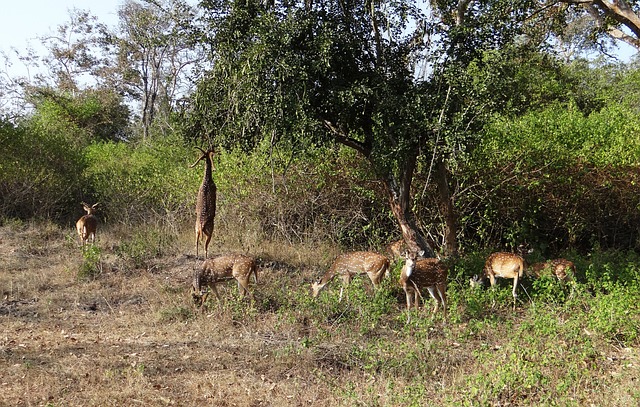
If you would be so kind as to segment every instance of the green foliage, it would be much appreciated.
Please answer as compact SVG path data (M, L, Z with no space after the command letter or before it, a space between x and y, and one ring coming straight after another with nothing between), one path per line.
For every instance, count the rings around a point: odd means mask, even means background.
M378 186L370 180L369 167L348 149L309 148L303 153L282 148L270 153L268 145L263 145L256 151L247 154L241 150L221 151L216 156L214 178L218 188L218 223L222 229L229 231L229 238L247 239L247 234L235 236L234 231L255 231L266 238L293 242L334 241L346 247L368 248L378 246L387 241L389 231L395 229L384 209L385 204Z
M102 273L102 250L98 246L91 244L82 247L82 252L83 260L77 274L77 278L81 280L93 280Z
M66 132L44 130L32 122L26 122L17 126L5 121L0 121L0 195L0 212L5 216L26 219L33 217L60 220L67 219L69 208L75 207L81 198L85 183L81 176L84 166L84 162L81 151Z
M190 157L185 149L173 143L168 137L164 142L159 142L149 145L136 145L120 143L100 143L89 146L85 151L87 166L84 174L94 188L96 200L103 203L102 212L108 221L113 220L127 224L145 219L157 217L171 223L182 220L181 217L191 213L200 181L198 172L188 169Z
M640 221L635 197L640 193L640 144L637 139L627 135L636 133L640 122L632 111L620 104L613 104L586 116L573 106L555 105L537 112L531 112L517 119L498 118L488 127L482 144L475 150L461 176L471 188L458 198L458 206L466 209L461 215L463 230L463 246L478 247L478 242L493 242L494 247L509 245L513 247L526 240L545 251L557 252L570 247L586 251L597 245L604 247L636 247L638 240L636 224Z
M31 93L30 98L36 109L31 121L34 128L47 134L58 133L66 134L67 139L82 147L93 141L117 141L125 138L130 114L128 107L124 104L121 96L109 89L89 89L74 93L45 88L35 88Z
M604 336L611 341L626 346L637 341L640 335L639 301L638 286L628 287L617 285L609 290L606 294L602 293L596 294L595 298L589 302L588 313L588 327L593 330Z

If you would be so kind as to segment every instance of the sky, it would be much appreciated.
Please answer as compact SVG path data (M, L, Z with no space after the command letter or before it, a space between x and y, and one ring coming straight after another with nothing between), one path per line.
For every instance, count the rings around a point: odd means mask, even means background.
M77 9L90 11L92 15L97 16L99 21L109 26L114 26L118 23L117 10L124 0L12 0L3 2L2 9L0 13L0 50L6 53L12 54L11 47L16 49L23 54L29 45L37 51L40 45L36 37L48 34L55 31L58 26L69 21L69 10ZM14 62L14 69L20 70L20 62Z
M0 51L13 54L10 49L14 48L24 54L29 45L37 51L41 49L37 37L53 32L61 24L66 23L69 19L69 11L75 8L83 10L89 10L93 15L97 16L99 21L113 28L118 23L117 10L125 0L5 0L0 15ZM623 45L617 53L624 60L628 60L635 50ZM20 62L13 60L13 66L9 71L14 74L24 68Z

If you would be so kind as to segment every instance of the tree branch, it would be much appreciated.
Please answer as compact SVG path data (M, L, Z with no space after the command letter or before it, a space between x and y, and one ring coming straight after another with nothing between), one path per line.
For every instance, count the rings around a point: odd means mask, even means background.
M369 148L363 143L346 135L346 132L328 120L324 120L323 122L326 128L329 129L333 136L336 141L344 145L354 149L366 157L369 157L371 153L371 149Z

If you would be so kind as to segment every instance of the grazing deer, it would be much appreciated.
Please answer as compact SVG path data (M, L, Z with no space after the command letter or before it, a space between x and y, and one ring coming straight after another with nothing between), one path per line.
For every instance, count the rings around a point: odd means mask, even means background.
M98 222L95 214L98 203L90 206L82 201L82 205L87 214L82 216L76 223L76 229L80 239L81 245L84 247L90 237L91 239L91 244L95 243L95 238L97 227Z
M427 288L431 296L436 302L435 306L433 310L433 314L437 313L441 302L444 314L446 317L446 290L447 284L448 268L446 264L435 258L429 258L416 260L416 255L404 254L405 263L402 269L399 282L405 293L408 313L407 324L410 319L410 310L412 301L417 311L418 307L421 288Z
M257 267L255 259L246 255L236 254L228 254L205 260L199 269L195 270L192 285L192 297L194 301L199 307L203 306L208 296L207 286L214 292L219 302L220 296L215 285L219 282L236 279L238 283L238 287L241 292L243 297L247 294L252 295L248 288L249 284L250 276L254 275L254 283L257 283Z
M494 287L496 282L495 277L510 278L514 280L512 294L514 299L513 308L515 311L517 294L516 291L519 279L522 277L525 269L525 261L523 257L517 254L505 252L498 252L490 255L486 261L484 269L484 274L482 278L476 275L470 280L472 286L480 285L483 280L489 279L490 281L491 287Z
M198 250L200 239L203 238L205 249L205 260L208 256L208 248L213 232L216 207L216 186L212 177L212 157L215 151L211 148L205 151L198 147L202 153L201 157L189 168L195 167L201 160L205 160L205 169L203 179L198 193L196 205L196 220L195 229L196 237L195 241L196 251L196 258L198 255Z
M539 277L543 275L545 271L549 271L562 283L569 280L574 276L576 271L574 263L564 258L559 258L539 263L535 263L527 268L527 274L535 277Z
M378 288L383 277L389 274L389 260L384 256L374 252L359 251L347 253L338 256L329 269L319 281L312 284L313 297L317 297L319 293L326 285L330 281L339 274L343 281L340 293L339 301L343 300L342 299L344 287L349 285L353 276L361 274L367 274L372 282L374 288Z
M385 252L391 261L394 262L402 258L404 253L407 249L406 243L403 238L398 240L390 243L385 247Z

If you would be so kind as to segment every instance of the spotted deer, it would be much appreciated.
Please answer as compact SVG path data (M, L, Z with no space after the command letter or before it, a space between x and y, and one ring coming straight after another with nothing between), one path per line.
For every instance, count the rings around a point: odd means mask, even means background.
M559 258L539 263L535 263L528 267L527 268L527 274L535 277L539 277L550 271L561 283L571 280L576 271L574 263L564 258Z
M498 252L490 255L485 263L484 270L484 274L481 278L476 274L470 281L472 286L479 285L488 278L492 288L496 283L495 277L508 278L513 279L513 287L512 294L514 299L513 308L515 311L517 295L516 289L520 278L522 278L525 268L525 261L522 256L514 253L504 252Z
M385 246L385 252L389 258L392 263L402 258L404 253L407 249L406 243L405 243L404 239L399 239L399 240L392 242Z
M342 254L337 257L329 269L319 281L312 284L312 291L313 297L317 297L321 290L335 277L339 275L343 281L340 293L339 301L342 301L343 292L344 288L349 285L351 280L355 275L366 274L369 276L374 288L378 288L384 276L389 274L389 260L384 256L375 252L359 251Z
M98 221L95 215L96 209L98 203L90 206L82 201L82 205L87 214L83 215L76 223L76 229L79 236L81 245L84 247L91 237L91 244L95 243L95 239L97 228Z
M205 260L208 256L208 246L212 237L214 225L214 221L216 209L216 185L213 180L212 175L212 158L215 151L211 148L205 151L198 147L202 154L198 159L190 168L194 167L203 159L205 163L203 179L197 195L196 210L195 236L196 257L198 257L198 251L200 239L204 240L205 254Z
M421 290L426 288L431 296L435 301L435 306L432 312L435 316L441 303L445 317L447 305L446 300L446 293L448 272L448 268L446 264L435 258L428 258L417 260L415 255L403 253L405 263L402 269L399 282L405 293L406 298L407 310L410 311L412 303L417 311L419 304L419 298L422 298L421 294ZM408 311L407 323L411 320Z
M209 294L205 287L209 287L220 302L220 296L215 285L219 282L227 281L231 279L236 279L238 283L238 287L241 292L243 297L249 294L252 298L252 295L248 288L251 275L254 277L254 281L257 285L257 265L254 258L240 254L227 254L204 260L200 268L195 270L192 283L192 296L194 303L201 307L203 306Z

